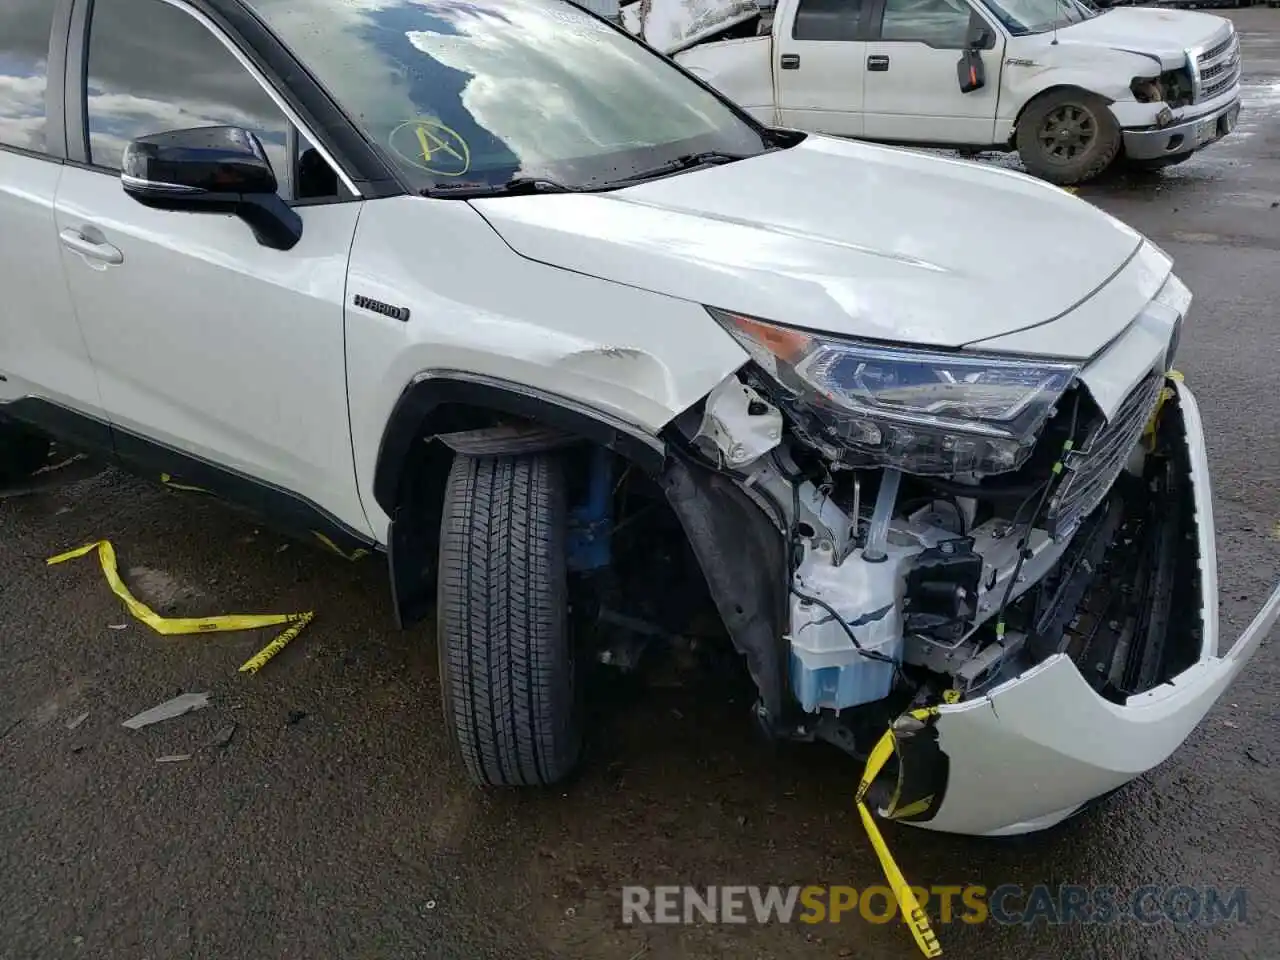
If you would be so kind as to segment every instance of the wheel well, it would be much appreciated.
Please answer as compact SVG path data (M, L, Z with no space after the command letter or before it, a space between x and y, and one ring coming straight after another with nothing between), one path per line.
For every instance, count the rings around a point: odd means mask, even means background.
M785 644L780 641L786 622L787 546L773 523L745 493L714 469L694 462L680 448L643 436L619 424L547 398L465 381L424 381L404 397L384 437L375 480L375 497L392 519L388 540L394 608L401 627L423 619L434 605L438 543L446 488L454 456L451 447L434 439L452 433L520 424L570 435L573 445L561 448L569 459L570 499L590 502L601 451L608 451L625 465L622 475L603 489L608 500L622 488L629 496L634 477L637 499L649 506L620 512L607 534L616 547L608 573L657 588L657 607L674 617L687 607L677 592L698 603L701 592L714 608L758 689L757 719L772 733L783 722L787 674ZM653 564L647 549L675 547L694 565L688 568L673 554ZM625 526L627 539L637 536L653 541L636 552L617 541ZM645 510L653 510L642 524L630 522ZM575 521L571 515L571 565ZM662 585L672 574L676 577L667 590ZM687 593L700 579L702 591Z
M374 496L391 521L387 542L391 572L393 600L398 623L403 627L423 619L434 604L436 555L444 494L454 452L435 438L448 434L502 426L534 426L551 428L579 439L583 444L608 449L652 475L659 472L665 459L662 446L627 427L564 402L491 383L465 379L429 378L414 383L401 397L385 431L375 471Z
M1103 95L1074 84L1055 84L1038 92L1024 103L1016 116L1010 132L1010 146L1015 143L1018 127L1025 113L1033 104L1042 99L1053 94L1064 91L1071 91L1099 98L1108 106L1115 101Z

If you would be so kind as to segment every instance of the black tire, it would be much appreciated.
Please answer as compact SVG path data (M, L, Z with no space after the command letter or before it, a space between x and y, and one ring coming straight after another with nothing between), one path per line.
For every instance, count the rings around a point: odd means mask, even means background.
M1018 121L1016 143L1021 159L1028 172L1054 184L1071 185L1093 179L1111 165L1122 147L1122 136L1119 126L1102 99L1083 90L1063 89L1042 95L1029 104Z
M17 424L0 423L0 486L12 485L26 479L48 463L51 446L50 440Z
M439 553L437 636L445 713L471 779L482 786L530 786L554 784L573 772L581 750L582 724L570 630L566 567L567 511L565 487L559 460L544 454L512 457L455 457L445 495Z

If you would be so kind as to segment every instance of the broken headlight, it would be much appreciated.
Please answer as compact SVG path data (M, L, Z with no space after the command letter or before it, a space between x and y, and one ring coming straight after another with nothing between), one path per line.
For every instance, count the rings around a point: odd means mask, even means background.
M845 449L863 463L887 466L922 475L993 474L1015 470L1029 458L1039 431L1079 370L1075 363L950 351L919 350L838 339L711 308L711 313L749 353L760 367L785 391L784 405L806 421L806 432L822 446Z

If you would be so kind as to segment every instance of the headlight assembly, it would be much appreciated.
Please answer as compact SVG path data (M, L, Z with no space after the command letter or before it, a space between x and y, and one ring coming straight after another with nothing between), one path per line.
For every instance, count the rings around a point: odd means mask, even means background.
M860 455L857 460L922 475L993 474L1015 470L1029 458L1037 436L1059 398L1072 383L1080 367L1074 363L953 351L934 351L882 346L820 335L711 308L711 313L785 392L787 406L810 421L806 426L815 441Z

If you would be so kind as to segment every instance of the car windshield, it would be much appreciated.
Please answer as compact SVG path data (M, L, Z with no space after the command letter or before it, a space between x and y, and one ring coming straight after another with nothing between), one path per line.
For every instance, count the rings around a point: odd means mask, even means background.
M1101 11L1091 4L1077 0L986 0L988 6L1012 35L1018 36L1049 31L1055 27L1063 27L1097 17Z
M499 188L517 178L541 178L572 189L600 188L681 163L680 159L703 154L754 155L767 149L760 132L722 102L643 45L563 0L325 0L316 4L288 0L252 0L255 10L318 78L369 138L378 144L415 190L464 191Z

